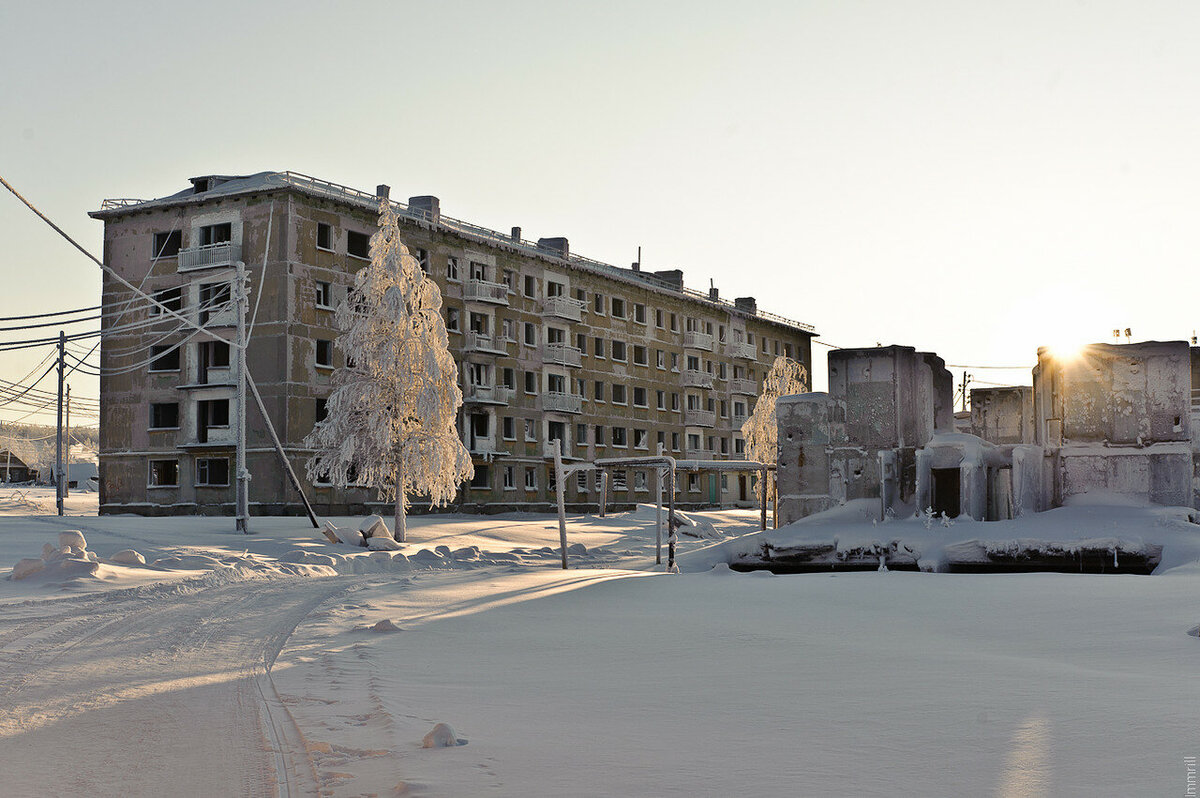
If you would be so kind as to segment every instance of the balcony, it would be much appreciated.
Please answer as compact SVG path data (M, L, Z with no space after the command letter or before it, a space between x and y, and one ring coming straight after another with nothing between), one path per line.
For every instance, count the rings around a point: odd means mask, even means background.
M743 414L741 415L733 415L731 418L731 425L733 429L740 430L749 417Z
M752 360L756 360L756 351L754 345L743 342L735 342L727 345L728 355L733 358L740 358Z
M686 447L684 454L686 460L714 460L715 456L713 452L708 450L688 447Z
M684 422L686 426L715 427L715 411L696 409L686 409L684 412Z
M695 331L687 331L684 333L683 344L684 347L711 351L713 347L713 337L711 334Z
M581 367L581 350L564 344L559 344L547 344L544 351L543 362L549 364L556 364L571 367Z
M581 322L584 303L564 296L554 296L547 298L543 304L543 313L547 316L553 316L576 322Z
M582 397L578 395L559 392L543 392L542 397L542 408L544 412L559 412L577 414L582 413Z
M465 334L463 352L477 352L497 354L507 354L506 341L497 340L488 334L470 331Z
M177 263L179 272L218 267L232 266L241 259L241 247L230 242L224 242L194 247L179 250Z
M463 285L463 296L464 300L490 303L507 306L509 305L508 296L508 286L502 283L496 283L480 279L470 278Z
M498 455L507 454L499 449L494 441L488 438L479 437L471 441L465 442L466 447L472 455L481 456L489 459Z
M688 369L683 372L681 376L681 384L685 387L691 387L709 389L713 388L713 379L712 375L698 370Z
M735 394L750 396L758 396L758 387L755 381L744 379L730 379L730 390Z
M464 393L464 402L483 404L489 404L508 405L512 399L514 391L510 388L501 386L481 385L468 385Z

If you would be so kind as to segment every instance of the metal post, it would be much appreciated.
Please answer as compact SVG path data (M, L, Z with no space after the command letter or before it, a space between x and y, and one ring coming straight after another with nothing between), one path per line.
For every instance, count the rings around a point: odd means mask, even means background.
M64 414L64 441L65 445L64 464L65 478L63 481L63 489L62 493L64 498L69 497L69 488L70 448L71 444L70 431L70 387L68 383L65 387Z
M319 529L320 525L315 514L289 461L272 423L267 413L265 405L252 377L247 373L247 383L254 397L276 451L293 486L299 494L314 529Z
M672 572L675 568L675 556L677 539L676 534L675 503L675 492L676 474L673 464L668 471L668 558L667 572Z
M562 441L557 439L554 442L554 462L556 489L556 495L560 538L562 569L568 569L568 560L564 492L565 488L562 458Z
M57 418L56 427L56 457L55 474L57 515L64 516L62 481L63 438L62 434L63 414L63 404L65 352L65 331L60 331L58 350L59 359L58 368Z
M608 471L601 469L599 505L599 517L605 518L608 490Z
M248 485L250 477L246 464L246 440L247 418L246 389L246 330L247 300L246 271L244 262L237 261L234 293L236 304L236 336L237 370L236 406L237 420L235 463L236 482L235 509L237 531L246 534L250 533L248 522Z
M656 564L662 564L662 515L663 471L662 467L655 467L655 478L656 512L656 521L655 525L656 537ZM662 443L657 444L657 454L662 457L664 448Z
M766 467L761 470L760 483L761 511L760 529L764 532L767 528L767 498L768 484L767 480L768 474Z

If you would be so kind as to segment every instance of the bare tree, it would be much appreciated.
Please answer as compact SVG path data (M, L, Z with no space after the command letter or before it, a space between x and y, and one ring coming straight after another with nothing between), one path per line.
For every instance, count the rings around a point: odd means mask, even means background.
M747 457L752 461L774 464L778 457L778 431L776 415L776 401L782 396L808 392L808 374L805 366L787 357L780 356L776 358L770 370L764 377L762 388L751 415L740 429L746 442ZM758 488L760 500L767 486L761 484ZM774 490L767 495L774 497Z
M335 343L347 362L334 376L336 388L327 403L327 416L306 438L305 445L317 451L306 463L310 480L324 479L344 489L350 482L375 487L385 499L395 499L395 539L406 540L405 517L410 495L428 496L431 506L443 506L453 499L460 484L474 476L470 456L456 432L456 414L462 403L457 367L450 353L445 326L440 313L442 298L437 285L424 274L401 240L396 216L387 199L380 199L379 231L370 238L370 265L357 273L355 284L335 313L341 334Z

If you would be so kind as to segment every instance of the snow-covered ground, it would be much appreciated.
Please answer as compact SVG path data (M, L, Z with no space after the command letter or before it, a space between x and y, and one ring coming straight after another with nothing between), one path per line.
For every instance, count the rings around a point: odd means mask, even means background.
M706 569L739 544L721 541L755 531L756 515L746 510L699 514L724 532L718 541L681 539L683 575L666 575L653 564L653 510L569 520L573 570L559 569L556 520L545 516L416 516L402 557L324 544L304 519L252 519L256 535L236 535L228 518L47 517L0 489L0 578L22 558L35 558L66 529L81 529L98 561L95 576L0 580L0 795L647 795L1183 795L1187 758L1200 753L1200 678L1197 673L1200 571L1179 561L1160 576L964 575L893 572L775 576ZM466 745L422 749L422 738L441 721ZM150 566L105 563L115 552L133 547ZM67 512L95 513L95 496L73 496ZM1158 525L1157 515L1126 509L1125 524ZM845 518L837 533L848 539L870 534ZM1003 527L1001 537L1031 537L1033 528Z

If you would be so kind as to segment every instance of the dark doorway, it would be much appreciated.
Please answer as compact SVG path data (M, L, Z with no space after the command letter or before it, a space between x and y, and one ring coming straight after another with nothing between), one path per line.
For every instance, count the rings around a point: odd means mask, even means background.
M960 512L960 470L956 468L933 468L931 472L932 491L931 502L932 511L935 516L941 516L949 518L957 518Z
M739 501L743 502L747 502L747 481L745 475L739 475L738 479Z

